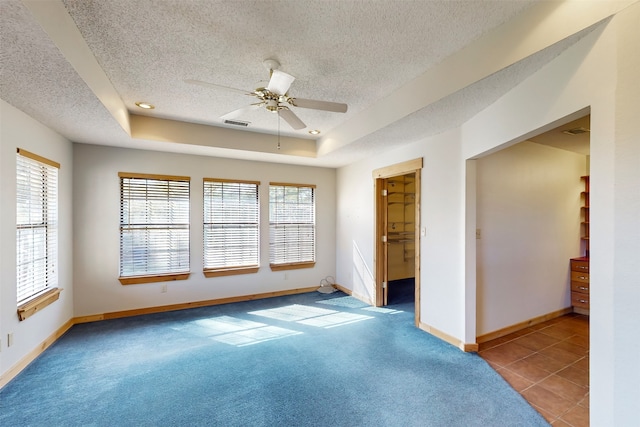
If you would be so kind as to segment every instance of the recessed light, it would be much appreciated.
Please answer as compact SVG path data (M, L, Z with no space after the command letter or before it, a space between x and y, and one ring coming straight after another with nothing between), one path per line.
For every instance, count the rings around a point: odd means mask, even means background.
M145 102L136 102L135 105L143 109L154 109L155 107L155 106L149 103Z
M309 134L313 135L317 135L321 133L321 131L319 130L311 130L310 129Z

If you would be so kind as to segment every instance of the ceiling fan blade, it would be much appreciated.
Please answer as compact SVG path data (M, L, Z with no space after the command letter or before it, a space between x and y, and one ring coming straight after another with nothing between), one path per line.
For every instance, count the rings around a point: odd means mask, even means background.
M188 79L183 82L190 84L197 85L209 88L225 90L239 93L243 94L247 94L251 95L251 93L245 90L219 85L207 82L192 79Z
M291 98L289 102L296 107L305 108L328 111L332 112L345 113L348 107L347 104L331 102L297 98Z
M306 124L300 120L296 114L292 111L285 107L278 110L279 116L283 118L293 129L298 130L305 128Z
M285 95L296 78L288 74L278 70L272 70L271 78L268 85L266 89L273 93L280 95Z
M225 114L219 117L223 120L231 120L239 117L251 111L255 110L259 108L264 104L262 103L255 103L239 109L230 112Z

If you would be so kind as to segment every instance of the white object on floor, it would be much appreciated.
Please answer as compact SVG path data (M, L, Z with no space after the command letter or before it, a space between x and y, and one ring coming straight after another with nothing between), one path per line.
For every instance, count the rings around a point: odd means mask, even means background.
M320 283L320 287L317 291L321 293L329 294L330 293L336 292L337 290L333 285L335 281L335 279L331 276L327 276L326 278L322 279Z

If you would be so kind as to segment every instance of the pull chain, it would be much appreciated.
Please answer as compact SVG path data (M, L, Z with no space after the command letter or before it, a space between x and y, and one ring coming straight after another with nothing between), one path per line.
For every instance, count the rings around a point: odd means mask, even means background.
M281 147L280 142L280 115L278 110L278 135L277 144L277 148L279 151Z

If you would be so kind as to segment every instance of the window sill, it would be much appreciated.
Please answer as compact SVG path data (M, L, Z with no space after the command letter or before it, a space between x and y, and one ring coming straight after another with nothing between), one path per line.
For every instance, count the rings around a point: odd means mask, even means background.
M186 273L167 274L159 275L138 276L122 277L118 279L122 285L130 285L161 282L170 281L185 280L189 278L190 274L189 272Z
M276 271L289 270L298 269L311 268L315 266L315 262L301 262L299 263L274 264L270 264L270 267L272 271Z
M228 268L223 269L207 270L203 271L204 276L208 278L215 277L234 275L248 274L257 273L260 267L256 266L252 266L250 267Z
M43 309L45 307L59 299L59 295L62 289L58 288L54 288L21 305L17 309L17 313L20 321L26 320L29 317Z

